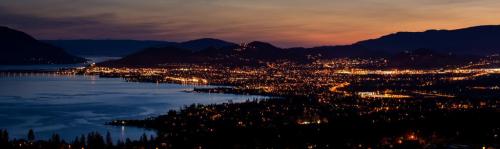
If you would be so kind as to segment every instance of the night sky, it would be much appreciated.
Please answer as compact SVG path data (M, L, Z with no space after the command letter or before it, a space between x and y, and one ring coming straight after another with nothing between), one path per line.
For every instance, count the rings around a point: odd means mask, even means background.
M0 0L0 25L4 25L27 32L39 39L131 39L181 41L205 37L218 38L235 42L243 42L256 40L265 41L284 47L347 44L365 39L374 38L386 34L399 31L423 31L429 29L454 29L477 25L500 24L500 9L500 1L496 0Z

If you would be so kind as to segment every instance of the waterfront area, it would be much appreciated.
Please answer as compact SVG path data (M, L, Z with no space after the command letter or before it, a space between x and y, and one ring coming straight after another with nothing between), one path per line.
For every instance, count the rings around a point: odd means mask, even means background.
M175 64L144 68L130 67L120 68L93 66L85 69L69 71L64 73L90 74L111 77L120 77L132 82L139 82L224 85L226 87L204 88L195 88L193 92L204 93L224 93L275 96L282 98L240 103L193 105L184 108L179 111L171 111L166 115L138 120L123 119L112 121L108 124L119 126L133 126L159 130L158 146L180 148L200 147L205 148L233 148L237 146L256 147L273 147L282 148L297 146L308 148L416 148L425 147L435 148L448 147L493 147L498 146L499 123L495 120L499 113L498 108L500 103L498 90L500 75L496 60L463 66L437 69L386 69L366 68L367 64L373 66L384 66L377 61L372 63L368 60L353 60L343 59L335 63L336 67L322 63L305 64L281 63L268 63L264 66L254 67L231 67L215 65ZM246 138L244 141L230 137L237 134Z
M104 135L109 131L114 141L121 140L125 142L125 138L138 139L144 132L147 136L156 135L156 131L132 127L110 126L104 124L115 119L139 119L164 114L169 110L177 110L184 106L195 103L206 104L229 102L237 102L260 97L258 96L250 96L223 94L186 93L196 86L188 85L166 84L127 82L120 78L102 78L90 75L61 75L53 73L0 73L0 117L2 121L0 129L5 129L10 133L10 138L25 139L29 129L34 129L37 139L49 139L54 133L58 133L62 138L69 141L80 135L96 131Z

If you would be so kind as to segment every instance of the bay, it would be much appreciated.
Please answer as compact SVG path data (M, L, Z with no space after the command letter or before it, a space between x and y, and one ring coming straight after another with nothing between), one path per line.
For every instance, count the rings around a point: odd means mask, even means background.
M104 135L107 131L111 133L114 140L123 140L127 138L137 139L144 133L149 136L155 135L155 131L132 127L120 127L104 125L104 123L117 119L142 119L153 116L164 114L170 110L177 110L184 106L195 103L202 104L224 103L229 101L240 102L249 99L266 98L262 96L198 93L184 92L196 86L188 85L127 82L119 78L101 78L97 76L71 75L39 74L7 73L1 73L0 78L0 129L8 129L11 138L26 138L27 133L30 128L34 129L37 139L48 139L54 133L59 133L64 140L71 141L77 136L94 131L97 131Z

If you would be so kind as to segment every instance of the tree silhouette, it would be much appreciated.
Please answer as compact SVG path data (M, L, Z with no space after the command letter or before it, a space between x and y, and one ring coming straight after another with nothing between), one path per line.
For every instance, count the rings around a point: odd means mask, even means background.
M9 138L7 130L0 130L0 140L2 143L10 141L9 140Z
M113 145L113 141L110 133L109 130L106 134L106 143L108 147L114 146Z
M146 134L144 132L140 138L141 143L145 143L148 142L148 138Z
M84 148L86 147L86 139L84 134L82 134L80 138L80 142L83 149Z
M8 142L9 138L9 134L8 134L7 130L3 129L5 130L0 131L1 132L0 136L0 140L3 141L4 141Z
M33 142L35 139L35 135L33 130L31 128L28 132L27 139L31 142Z
M90 148L104 148L106 147L105 144L104 140L102 136L102 135L97 132L91 132L93 133L89 133L87 137L87 147Z
M74 147L79 148L83 148L83 146L81 142L80 143L80 139L77 135L77 137L75 137L74 141L72 143Z
M59 134L55 133L54 133L51 138L50 141L51 142L55 144L59 144L61 141Z

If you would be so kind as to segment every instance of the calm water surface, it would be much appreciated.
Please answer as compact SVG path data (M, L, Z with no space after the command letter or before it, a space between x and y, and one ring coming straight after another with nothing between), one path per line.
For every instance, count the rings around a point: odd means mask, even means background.
M84 57L89 60L85 63L69 64L52 64L32 65L0 65L0 71L8 71L27 70L37 70L52 71L56 71L56 70L69 68L84 67L89 65L92 63L97 63L109 60L119 59L121 57Z
M99 131L104 135L107 131L111 132L114 140L123 139L127 137L137 138L144 133L148 135L155 135L153 131L139 128L108 126L102 124L113 119L140 119L165 113L171 109L178 109L184 105L195 103L221 103L231 100L236 102L254 98L264 98L260 96L251 96L223 94L190 93L182 91L191 90L193 86L170 84L141 83L127 82L118 78L100 78L96 76L65 76L46 74L8 74L2 73L0 77L0 129L8 129L11 138L25 138L28 130L32 127L36 134L37 139L47 139L54 133L59 133L65 140L72 140L77 136L93 131Z

